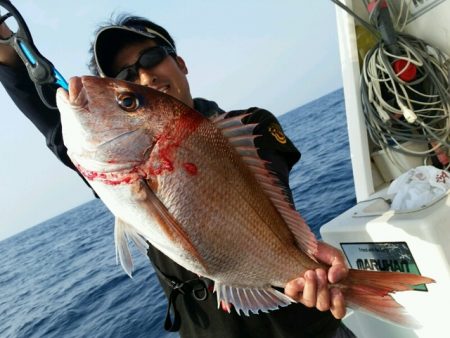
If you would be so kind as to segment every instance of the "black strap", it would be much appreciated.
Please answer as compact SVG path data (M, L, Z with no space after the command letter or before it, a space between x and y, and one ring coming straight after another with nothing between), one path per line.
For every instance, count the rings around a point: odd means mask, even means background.
M174 290L172 290L170 294L164 323L164 329L167 331L171 332L175 332L179 330L180 328L180 324L181 324L179 312L177 310L175 306L175 302L177 295L178 297L178 292L174 292ZM173 308L173 319L172 321L171 314L171 308Z
M159 268L154 265L155 270L163 281L164 280L171 289L168 299L168 303L164 325L164 330L171 332L175 332L179 330L181 324L180 315L176 308L176 299L179 294L185 295L190 294L196 301L205 301L208 297L208 285L206 281L201 278L197 278L189 280L183 282L175 277L164 274ZM173 312L173 320L171 316L171 312Z

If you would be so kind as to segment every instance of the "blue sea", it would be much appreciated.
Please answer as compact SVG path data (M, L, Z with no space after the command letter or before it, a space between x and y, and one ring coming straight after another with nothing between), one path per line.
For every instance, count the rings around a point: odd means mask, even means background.
M136 268L133 279L129 278L116 263L113 235L113 217L100 200L93 200L7 239L0 242L0 337L65 337L178 337L164 331L163 324L166 308L166 302L154 272L146 257L136 251L134 255ZM285 132L302 152L302 157L291 173L291 184L297 208L319 237L319 227L355 204L355 199L348 144L343 93L341 89L281 116L280 120Z

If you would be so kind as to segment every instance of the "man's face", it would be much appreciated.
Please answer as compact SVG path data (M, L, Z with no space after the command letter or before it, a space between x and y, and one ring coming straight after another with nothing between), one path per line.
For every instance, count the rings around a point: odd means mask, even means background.
M183 59L179 57L166 56L162 62L151 68L139 68L137 77L132 81L138 84L150 87L168 94L178 99L189 106L193 108L193 103L186 75L188 71ZM113 61L112 71L116 74L126 67L135 64L138 60L142 52L158 45L151 39L144 41L131 43L127 45L118 52Z

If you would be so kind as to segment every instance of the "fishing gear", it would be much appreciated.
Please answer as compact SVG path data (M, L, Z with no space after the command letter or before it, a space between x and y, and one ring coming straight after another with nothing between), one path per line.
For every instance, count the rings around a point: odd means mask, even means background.
M361 101L368 133L375 147L384 151L393 164L404 170L393 152L431 160L435 166L450 169L450 107L449 82L450 62L448 56L437 48L418 38L400 31L406 26L407 17L399 28L394 27L389 10L389 0L362 0L366 4L369 15L369 22L366 22L348 9L345 10L361 23L371 33L376 30L373 36L377 41L365 54L361 69ZM339 0L330 0L338 5ZM400 15L396 21L401 22ZM339 7L345 6L340 2Z
M0 13L3 13L3 8L7 13L0 16L0 25L4 23L10 18L14 19L14 22L8 21L8 27L11 31L11 35L6 38L0 38L0 43L10 45L17 53L26 66L29 76L34 83L40 98L46 106L52 109L57 109L56 104L55 93L57 88L61 87L68 91L68 84L61 74L58 72L51 62L40 53L34 44L31 34L26 23L20 13L12 4L9 0L0 0Z

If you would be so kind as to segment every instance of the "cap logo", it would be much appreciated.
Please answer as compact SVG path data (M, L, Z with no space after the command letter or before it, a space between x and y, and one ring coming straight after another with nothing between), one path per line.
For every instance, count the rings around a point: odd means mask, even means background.
M287 140L286 137L283 132L280 125L276 123L273 123L269 125L268 130L271 135L281 144L286 144Z

